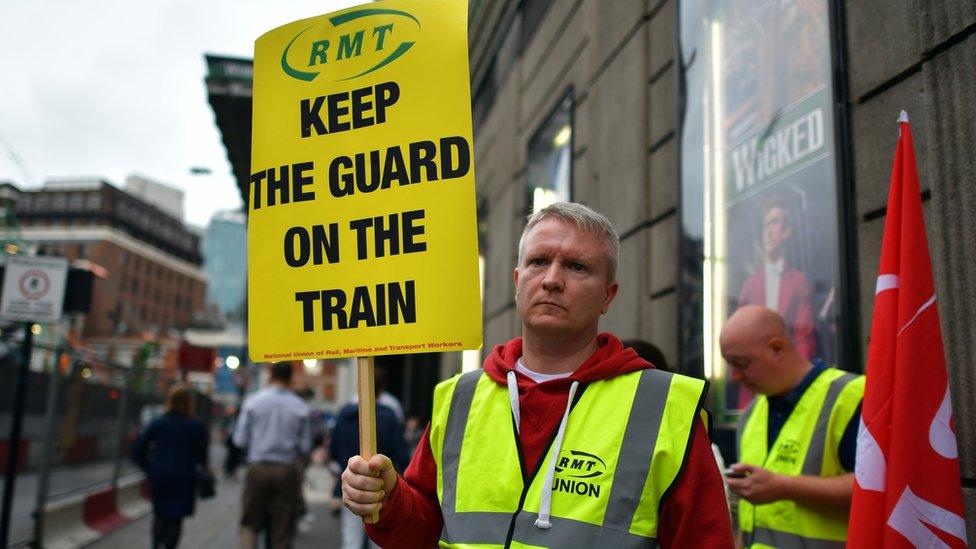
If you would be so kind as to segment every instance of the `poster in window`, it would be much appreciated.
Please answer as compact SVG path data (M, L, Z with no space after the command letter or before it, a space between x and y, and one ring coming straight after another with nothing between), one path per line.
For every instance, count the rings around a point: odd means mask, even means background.
M721 32L711 37L721 41L719 64L722 81L716 104L720 115L721 163L713 207L720 209L716 238L724 240L725 316L742 305L761 304L781 313L797 350L808 359L820 357L830 364L837 359L838 244L837 191L830 65L829 23L826 0L737 0L723 4ZM727 407L742 409L752 396L730 382L726 392Z

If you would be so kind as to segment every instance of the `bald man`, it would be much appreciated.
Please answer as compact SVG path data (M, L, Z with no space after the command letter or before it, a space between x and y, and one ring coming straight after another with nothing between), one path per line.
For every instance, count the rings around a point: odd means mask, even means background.
M721 352L731 368L732 380L745 386L758 396L744 413L738 427L739 463L733 465L728 481L730 489L740 497L738 518L746 547L843 547L847 531L848 515L854 480L854 459L860 407L864 389L864 378L826 365L820 360L806 360L791 340L785 322L775 310L753 305L740 308L728 319L720 335Z

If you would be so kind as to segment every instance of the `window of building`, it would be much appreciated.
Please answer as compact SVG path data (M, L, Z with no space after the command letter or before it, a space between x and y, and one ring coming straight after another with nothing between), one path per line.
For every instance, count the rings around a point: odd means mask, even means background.
M66 209L67 201L67 196L63 193L54 193L52 200L52 208L56 211L62 211Z
M98 192L91 192L87 194L86 203L86 209L89 211L97 211L101 209L101 194Z
M718 400L713 407L733 414L746 406L753 396L732 382L718 345L719 331L734 309L747 304L763 305L780 311L801 354L835 363L841 355L840 320L846 293L842 280L839 186L828 0L795 0L788 2L741 0L733 2L680 2L680 41L685 92L683 124L680 135L682 260L679 286L681 359L683 370L711 379Z
M571 92L566 94L529 142L527 160L526 185L527 194L526 201L528 213L533 213L555 202L571 200L572 174L572 120L573 96Z
M520 10L522 14L522 25L520 51L524 52L532 40L537 29L544 19L546 12L552 3L552 0L523 0L520 4Z

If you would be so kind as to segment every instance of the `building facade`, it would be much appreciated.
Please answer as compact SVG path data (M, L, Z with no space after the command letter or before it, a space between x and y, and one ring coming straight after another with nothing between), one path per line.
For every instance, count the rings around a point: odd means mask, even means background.
M131 175L126 178L124 189L126 193L156 207L173 218L184 221L184 191L138 175Z
M202 267L199 238L185 228L181 221L102 180L74 180L53 182L37 190L24 190L19 193L15 207L19 238L40 254L64 256L71 262L89 265L96 274L92 295L92 305L84 320L81 335L91 344L143 337L147 332L158 337L166 337L186 327L203 308L207 279Z
M232 318L239 321L243 318L246 294L247 246L246 215L239 211L220 211L213 215L204 233L202 245L204 260L204 268L210 280L220 282L209 285L207 291L207 304L216 306L220 314L226 318Z
M481 250L486 266L484 296L485 350L520 333L511 275L526 214L554 200L580 201L608 215L621 234L620 292L602 327L622 337L655 342L681 371L712 380L711 404L728 423L745 401L727 377L716 345L719 326L735 306L749 302L777 303L748 289L764 262L796 270L797 287L807 286L804 322L808 354L825 357L849 370L864 371L890 172L901 109L908 111L913 127L954 405L970 539L976 539L976 363L970 343L976 336L976 296L966 288L976 279L976 239L965 227L976 206L973 151L976 140L976 6L965 1L872 3L818 0L709 2L694 0L598 1L594 0L503 0L469 3L469 37ZM776 258L763 236L765 218L778 207L787 251Z

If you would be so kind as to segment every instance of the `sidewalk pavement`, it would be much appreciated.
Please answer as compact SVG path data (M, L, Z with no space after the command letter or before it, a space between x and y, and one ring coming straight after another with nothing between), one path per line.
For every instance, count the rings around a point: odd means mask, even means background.
M238 529L243 478L246 471L242 468L233 479L220 479L217 486L217 497L207 500L198 500L195 514L184 521L180 549L235 549L239 546ZM327 549L340 547L339 519L332 514L329 505L333 484L333 475L325 466L313 465L307 470L304 488L307 504L314 517L306 530L297 532L294 549ZM148 515L125 526L92 544L87 547L108 549L121 547L134 548L149 547L152 517Z
M48 481L47 502L56 501L68 496L87 492L110 485L114 463L111 457L95 461L72 465L59 465L51 468ZM39 475L37 471L18 473L16 480L11 512L10 544L14 544L31 538L34 528L33 513L39 488ZM123 478L127 475L138 473L138 469L129 461L124 460L120 471ZM0 479L0 492L4 486L4 481Z

